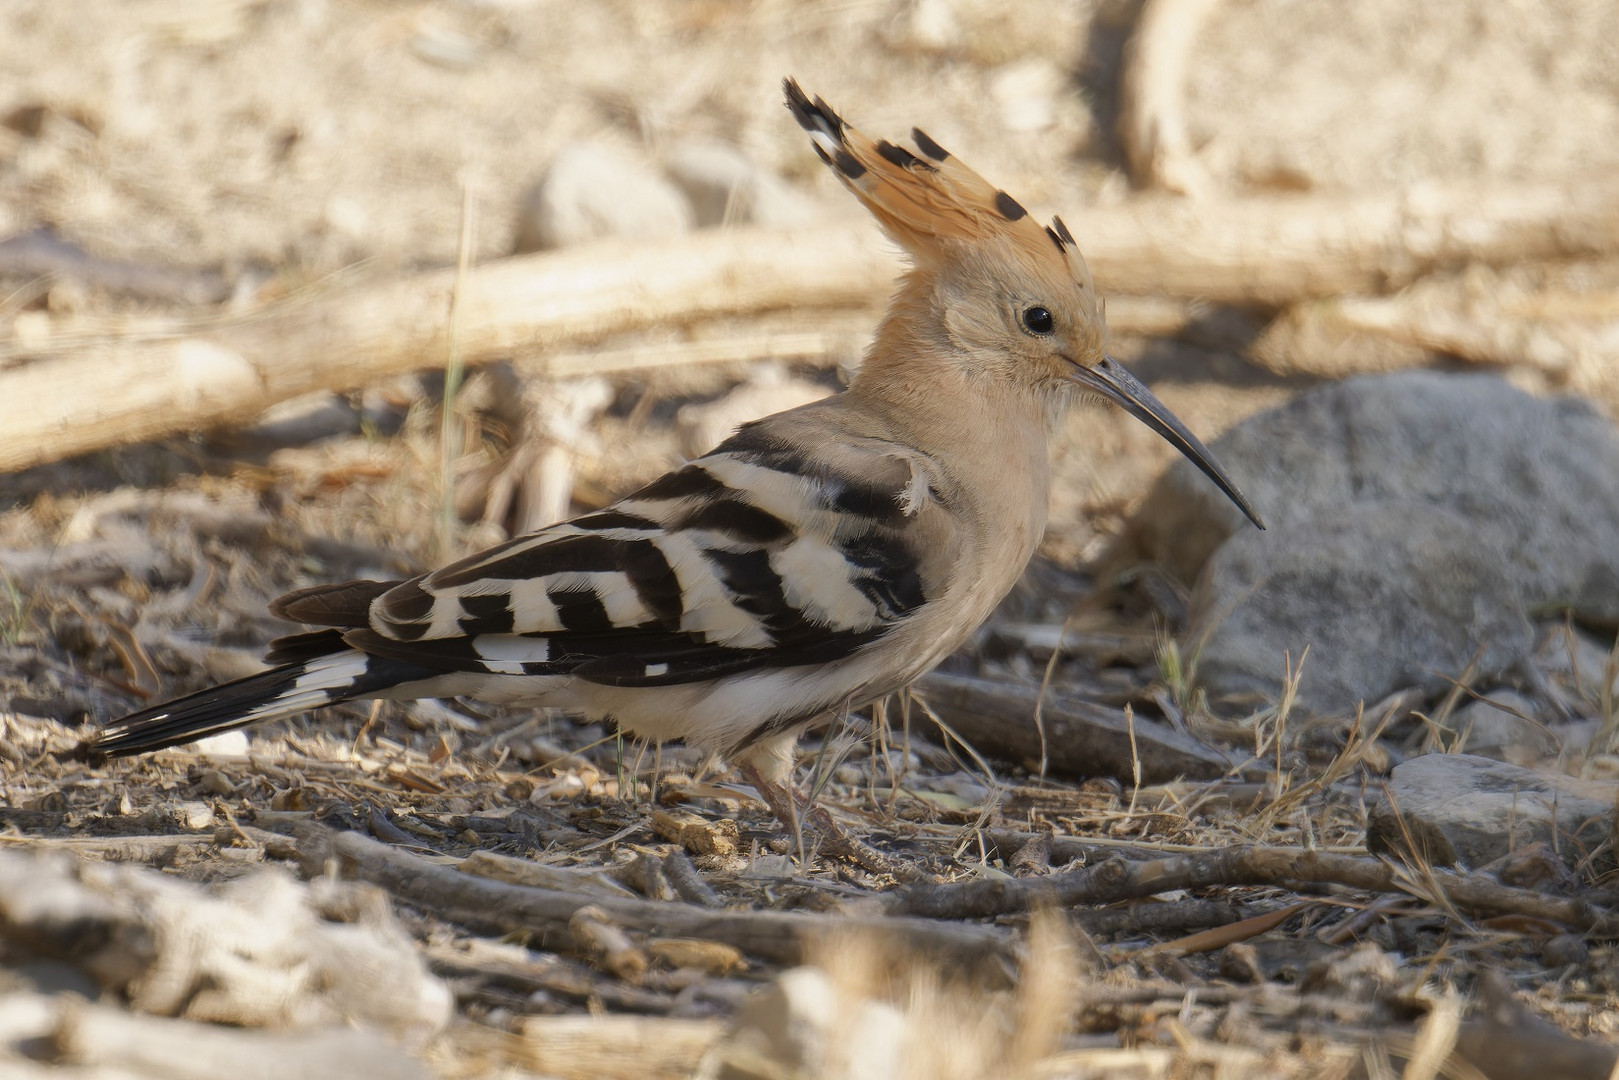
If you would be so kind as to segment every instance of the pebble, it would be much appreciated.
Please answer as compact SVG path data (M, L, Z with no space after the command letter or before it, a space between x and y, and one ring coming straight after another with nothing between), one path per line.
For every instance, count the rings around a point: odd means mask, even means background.
M1584 780L1551 771L1538 771L1469 754L1428 754L1405 761L1392 770L1383 795L1369 810L1367 848L1374 853L1406 854L1408 834L1421 857L1437 865L1459 865L1475 870L1538 842L1557 852L1569 867L1579 866L1606 841L1612 829L1619 782ZM1611 868L1615 861L1610 847L1595 868Z
M669 178L680 188L692 207L696 224L700 227L749 224L767 227L790 228L808 224L818 217L813 201L769 170L761 167L733 146L707 139L687 139L674 146L665 157Z
M519 209L514 244L514 253L558 249L613 236L644 242L670 238L689 231L694 223L693 208L679 188L659 173L647 158L626 148L601 142L583 141L567 144L556 153L542 178L527 193Z

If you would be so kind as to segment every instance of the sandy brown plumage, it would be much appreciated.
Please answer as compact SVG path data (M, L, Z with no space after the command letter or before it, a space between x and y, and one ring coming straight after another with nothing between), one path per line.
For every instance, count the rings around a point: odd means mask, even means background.
M1048 491L1048 435L1053 409L1076 390L1104 394L1138 415L1191 456L1252 516L1247 504L1203 448L1141 385L1105 356L1101 307L1077 244L1059 218L1042 226L1017 202L913 129L913 149L867 138L788 79L787 104L824 161L913 260L859 372L843 394L746 425L716 449L604 509L504 543L410 580L321 585L282 597L272 610L318 628L271 643L271 670L125 717L102 731L93 748L108 755L137 753L348 699L453 696L560 707L606 719L645 739L685 739L737 761L780 817L796 825L790 751L805 726L900 688L944 658L980 624L1020 576L1044 529ZM832 850L881 867L882 859L817 815Z

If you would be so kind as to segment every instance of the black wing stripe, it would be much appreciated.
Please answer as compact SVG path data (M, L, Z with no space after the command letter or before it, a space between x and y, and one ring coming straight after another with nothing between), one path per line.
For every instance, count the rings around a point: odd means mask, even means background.
M554 585L547 589L546 595L557 608L559 619L565 631L587 633L602 633L611 631L616 627L595 590L589 587L559 586Z
M769 552L764 550L737 552L707 550L703 553L715 567L716 576L731 595L737 608L757 617L777 645L803 640L828 631L807 619L802 611L786 599L784 582L770 563Z
M771 434L767 428L758 422L752 422L741 426L736 432L712 451L713 455L730 454L753 465L795 475L810 475L815 471L809 456L803 448Z
M621 541L619 565L636 594L641 604L665 629L678 630L684 609L682 592L679 581L663 551L652 540Z
M858 476L834 470L821 463L813 462L803 448L773 435L760 424L746 424L715 450L715 454L730 454L752 465L792 475L805 476L815 481L820 505L824 509L875 519L880 522L896 524L906 516L896 493L891 486L875 484Z
M652 501L673 500L696 497L713 497L728 491L726 485L700 466L692 463L677 471L669 473L634 493L629 499L636 501Z
M458 626L463 633L469 636L481 634L501 634L513 632L516 617L510 606L508 594L502 592L479 595L462 595L457 598L464 615L458 621Z
M429 584L434 591L452 590L476 582L491 580L514 580L537 579L563 573L611 572L618 569L619 548L623 541L594 534L579 534L532 542L496 559L482 561L452 574L441 571L432 575Z
M828 508L840 512L874 519L883 522L896 522L906 516L894 490L864 483L857 478L839 475L828 475L821 488L823 500Z
M579 529L589 531L624 529L657 530L662 527L658 521L644 516L613 508L609 508L573 519L569 523Z
M880 618L891 621L919 608L926 602L919 570L919 558L896 536L885 537L878 535L847 540L838 546L851 566L859 569L851 577L851 583L871 601Z
M791 536L793 531L787 523L765 510L737 498L722 498L700 504L680 521L678 528L708 530L727 534L745 542L768 544Z

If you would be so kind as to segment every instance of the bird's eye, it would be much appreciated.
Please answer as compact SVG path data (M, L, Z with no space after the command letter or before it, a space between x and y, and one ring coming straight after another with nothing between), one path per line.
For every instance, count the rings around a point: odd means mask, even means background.
M1049 310L1041 306L1034 306L1022 311L1022 323L1029 332L1039 335L1050 334L1054 328L1053 318Z

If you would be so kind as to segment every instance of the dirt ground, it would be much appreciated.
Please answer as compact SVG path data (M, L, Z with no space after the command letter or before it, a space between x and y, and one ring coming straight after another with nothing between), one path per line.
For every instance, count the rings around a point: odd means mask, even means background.
M780 103L781 77L792 74L868 132L900 136L916 125L1041 214L1137 201L1117 132L1120 72L1141 5L1125 0L870 0L866 2L560 0L7 0L0 26L0 240L40 229L97 258L223 283L218 301L142 295L67 273L0 274L0 371L26 362L25 332L43 321L238 311L339 278L387 279L455 264L469 204L473 263L510 254L527 193L562 148L608 143L652 170L694 139L722 141L801 197L812 222L856 222L861 213L815 158ZM13 846L56 844L119 860L118 838L258 831L144 860L192 881L217 881L290 856L264 837L309 821L355 828L446 860L489 849L557 866L618 872L648 852L688 851L727 905L821 913L867 901L894 885L824 865L795 872L768 816L711 764L677 748L642 749L562 718L441 704L348 708L253 735L253 755L186 750L106 768L53 760L86 730L150 699L250 671L259 646L285 629L263 606L278 593L317 582L415 571L502 537L501 521L478 520L521 433L509 401L576 400L505 369L472 375L460 407L472 433L447 468L439 448L443 356L424 356L418 375L298 401L245 431L184 434L0 476L0 709L0 795ZM1210 13L1187 66L1185 124L1212 199L1373 193L1473 180L1534 181L1619 170L1619 6L1599 0L1543 3L1233 0ZM1198 926L1080 920L1090 996L1077 1021L1054 1021L971 979L932 1000L938 1015L1004 1008L1010 1026L1051 1027L1049 1053L1100 1053L1029 1076L1392 1075L1423 1035L1451 1023L1447 994L1478 994L1481 967L1507 970L1518 1016L1546 1017L1566 1037L1619 1040L1619 1003L1600 934L1558 966L1542 954L1568 927L1468 921L1404 895L1385 931L1336 930L1337 919L1383 903L1323 886L1278 934L1239 951L1149 950ZM894 722L893 746L843 745L825 796L848 818L943 879L1002 874L1032 833L1083 838L1050 866L1127 851L1160 859L1238 844L1301 844L1364 857L1363 793L1338 784L1260 814L1118 779L1035 781L1025 761L979 763L935 733ZM1048 658L1027 627L1062 625L1077 598L1093 597L1073 626L1111 639L1075 683L1108 705L1151 703L1164 687L1158 628L1141 599L1096 601L1089 567L1173 452L1128 418L1090 406L1075 410L1058 445L1051 529L1036 575L955 668L1040 679ZM406 928L456 993L457 1024L426 1057L436 1075L591 1075L482 1041L540 1016L595 1014L730 1020L782 962L695 979L685 967L627 979L578 948L566 974L479 961L467 942L493 939L420 899L400 902ZM1113 347L1205 439L1318 381L1257 362L1246 348L1275 310L1215 305L1179 335L1119 334ZM750 375L747 363L609 376L603 401L568 448L573 507L595 506L680 460L679 409L720 399ZM742 828L723 859L648 823L660 805ZM1331 1011L1361 993L1350 957L1359 939L1398 959L1361 1010ZM1232 922L1277 912L1300 897L1276 885L1229 892ZM1290 748L1315 769L1339 758L1345 724ZM830 387L845 356L794 361L786 373ZM1258 996L1280 984L1317 995L1308 1009ZM442 513L447 475L461 491L453 521ZM606 349L668 338L655 333L607 339ZM843 971L875 997L898 992Z

